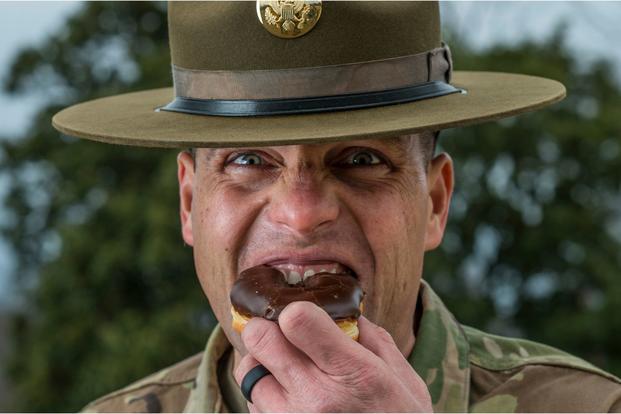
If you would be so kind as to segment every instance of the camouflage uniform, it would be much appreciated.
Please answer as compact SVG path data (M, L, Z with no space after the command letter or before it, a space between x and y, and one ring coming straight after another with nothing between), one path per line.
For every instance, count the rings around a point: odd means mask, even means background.
M431 394L434 411L445 412L621 412L621 380L580 359L551 347L524 340L495 336L459 324L428 285L422 283L420 296L423 312L414 350L407 360L425 381ZM232 375L232 348L219 325L211 335L205 351L91 403L83 410L87 411L144 412L218 412L247 411L245 403Z

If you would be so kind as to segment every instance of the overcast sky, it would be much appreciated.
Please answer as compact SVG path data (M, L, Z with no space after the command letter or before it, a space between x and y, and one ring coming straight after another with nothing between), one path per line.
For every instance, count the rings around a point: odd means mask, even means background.
M441 7L444 27L450 25L453 31L476 47L483 48L499 42L514 43L525 38L544 39L563 21L569 25L567 42L570 46L585 62L585 68L594 58L606 57L615 63L619 80L621 77L621 48L618 43L621 38L621 2L445 2ZM17 51L25 46L36 45L49 35L61 29L66 18L81 7L81 2L20 2L0 2L0 79L5 76ZM41 96L34 95L12 99L0 91L0 137L20 136L41 103ZM0 308L11 292L7 279L12 267L11 256L4 242L0 239ZM0 197L2 197L2 177L0 177Z
M19 50L26 46L35 45L43 41L46 37L60 29L67 16L82 7L80 2L32 2L20 1L18 2L0 2L0 55L0 79L4 79L10 68L11 61ZM31 117L36 110L41 97L33 96L21 99L9 99L6 94L0 93L0 107L4 109L0 113L0 136L17 135L26 127Z

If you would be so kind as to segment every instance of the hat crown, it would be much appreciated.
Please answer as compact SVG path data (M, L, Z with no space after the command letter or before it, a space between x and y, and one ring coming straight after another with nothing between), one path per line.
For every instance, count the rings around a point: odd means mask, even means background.
M417 54L436 48L441 45L439 8L437 2L405 2L339 1L323 3L321 17L314 28L303 36L292 39L278 38L264 29L257 16L255 2L236 1L232 2L169 2L169 31L172 62L177 67L195 70L219 70L236 71L312 67L370 61Z

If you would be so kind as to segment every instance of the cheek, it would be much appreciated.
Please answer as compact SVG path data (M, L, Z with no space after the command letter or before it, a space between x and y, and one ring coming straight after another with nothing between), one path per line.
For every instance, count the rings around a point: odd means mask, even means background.
M256 216L262 204L260 197L233 187L234 188L219 188L204 192L200 197L197 204L192 207L197 209L197 217L201 243L207 250L203 253L219 260L232 257L239 247L249 227Z
M424 220L427 205L426 200L417 188L403 184L399 185L386 186L380 191L369 194L354 196L349 203L362 226L366 237L378 259L397 250L411 248L412 244L421 238L424 234L425 225Z
M376 267L374 277L368 281L367 317L391 331L395 331L391 321L394 315L406 308L414 307L422 267L427 201L421 188L411 183L404 183L400 185L384 186L382 190L351 200L349 204L358 207L353 212L360 222L373 252Z
M237 251L247 233L247 228L255 216L258 209L256 201L246 193L232 189L212 186L204 189L194 197L192 213L194 236L194 257L197 274L202 287L218 319L226 330L230 323L230 303L228 295L236 277Z

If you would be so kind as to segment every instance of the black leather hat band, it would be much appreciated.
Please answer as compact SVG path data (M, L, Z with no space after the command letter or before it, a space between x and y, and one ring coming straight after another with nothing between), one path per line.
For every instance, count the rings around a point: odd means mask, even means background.
M379 106L409 102L446 95L464 91L442 81L432 81L413 86L389 90L350 94L303 98L244 100L210 99L197 99L178 97L159 110L201 115L234 116L251 116L297 114L333 111L375 107Z

